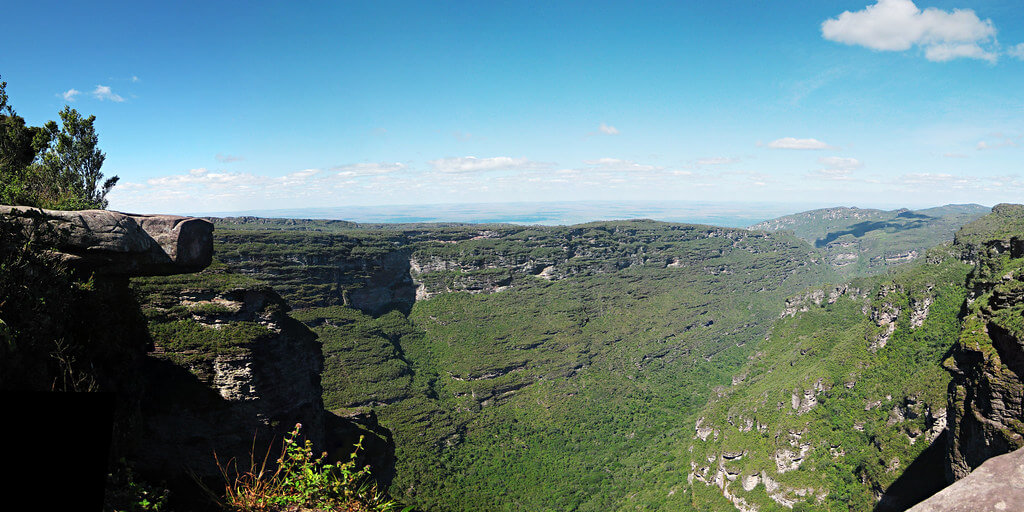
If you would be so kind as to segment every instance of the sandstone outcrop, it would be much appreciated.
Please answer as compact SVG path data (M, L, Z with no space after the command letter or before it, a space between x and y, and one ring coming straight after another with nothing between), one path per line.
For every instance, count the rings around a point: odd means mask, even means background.
M19 248L31 240L41 263L28 269L36 275L49 272L79 281L95 276L94 285L72 287L80 293L63 297L61 306L83 312L83 319L66 318L73 334L58 347L68 353L69 372L78 375L76 364L88 365L89 391L112 392L117 400L113 423L112 461L124 456L144 478L174 486L178 510L191 510L205 499L195 487L193 478L222 478L213 455L215 450L222 464L234 459L245 472L253 451L258 463L267 452L272 466L282 437L300 422L302 438L312 440L316 449L337 452L346 459L360 436L364 436L362 459L375 465L375 478L386 481L395 461L389 432L377 424L375 415L349 411L336 415L324 410L320 377L324 357L314 332L286 314L290 307L274 290L249 278L235 279L217 272L165 280L146 277L198 273L211 264L213 253L213 223L203 219L160 215L135 215L102 210L54 211L0 205L0 226ZM73 272L65 272L53 261L60 261ZM46 360L46 354L32 354L35 359ZM162 336L152 329L165 328Z
M183 292L156 306L169 308L185 304L192 309L195 322L212 334L238 324L261 327L250 338L228 346L212 346L207 349L166 347L156 342L145 365L146 399L143 406L144 435L135 460L141 471L165 475L179 474L187 469L201 476L219 475L213 459L214 449L222 462L233 458L247 463L254 443L258 453L264 453L273 437L278 439L299 423L303 424L302 435L319 447L325 447L325 413L321 397L320 377L322 354L314 334L302 324L288 316L286 303L270 288Z
M54 248L71 268L101 275L126 276L168 275L200 271L211 263L213 251L212 238L213 224L203 219L163 215L135 215L103 210L57 211L15 206L0 206L0 218L20 225L25 235Z
M990 458L967 476L910 509L910 512L997 512L1021 510L1024 505L1024 449L1019 449L1014 452Z

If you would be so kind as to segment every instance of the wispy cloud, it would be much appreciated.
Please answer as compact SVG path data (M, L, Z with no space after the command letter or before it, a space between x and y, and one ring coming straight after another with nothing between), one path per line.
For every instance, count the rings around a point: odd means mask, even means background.
M784 137L773 141L768 144L768 148L777 149L814 150L829 149L833 148L829 144L813 138L801 139L790 137Z
M63 98L66 101L71 102L75 101L76 97L82 92L72 88L62 93L58 94L58 96Z
M822 157L818 159L819 164L825 166L810 173L810 176L815 178L829 180L841 181L854 179L852 175L854 171L863 167L863 163L859 160L855 158L831 156L832 157Z
M98 84L91 94L100 101L109 100L115 102L123 102L124 98L112 91L111 87Z
M445 173L470 173L490 171L515 170L530 170L546 167L549 165L532 161L526 158L514 158L505 156L486 158L479 158L472 156L454 157L432 160L428 162L435 170Z
M859 160L855 158L845 157L839 157L834 156L830 157L820 157L818 160L819 163L829 168L838 169L851 170L860 169L864 164Z
M860 11L845 11L837 17L826 20L821 26L822 35L826 39L850 45L857 45L880 51L905 51L916 46L924 49L926 60L942 62L958 58L970 58L996 62L997 56L995 38L997 32L991 20L981 20L972 9L956 9L949 11L933 8L919 9L912 0L880 0Z
M331 169L340 176L348 177L369 176L388 174L406 169L407 165L397 162L392 163L364 163L348 164L337 166Z
M1010 56L1020 60L1024 60L1024 43L1020 43L1009 47L1006 53Z
M340 193L359 194L358 190L370 190L387 189L386 185L372 184L372 178L355 179L319 169L303 169L280 176L269 176L243 172L229 172L199 168L179 173L152 178L138 182L121 182L111 193L111 200L120 208L175 212L198 212L216 210L245 210L276 203L291 207L298 207L329 202Z
M905 185L910 185L931 187L964 188L975 184L979 181L976 178L960 176L944 173L911 173L900 176L896 181Z
M614 158L606 158L608 157L594 160L585 160L584 163L590 166L606 171L628 172L635 171L648 171L663 170L663 167L645 164L641 164L634 161Z
M733 157L713 157L709 158L705 158L697 160L696 164L703 166L722 165L726 165L738 162L740 159Z
M993 136L999 140L991 141L979 141L976 146L976 149L980 151L1010 147L1019 147L1024 140L1024 136L1008 136L1001 134L994 134Z
M620 133L618 129L613 126L605 124L606 123L601 123L598 129L602 133L608 135L617 135Z
M228 163L241 161L245 160L243 156L232 155L228 154L218 153L215 157L218 162L224 163Z

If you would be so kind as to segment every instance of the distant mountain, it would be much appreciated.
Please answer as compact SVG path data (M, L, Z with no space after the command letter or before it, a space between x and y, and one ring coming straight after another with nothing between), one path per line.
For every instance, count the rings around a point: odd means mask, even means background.
M928 248L953 239L958 228L989 213L990 209L981 205L969 204L965 205L951 205L919 210L898 209L890 211L844 207L820 209L785 216L755 224L749 229L773 231L789 231L823 251L832 267L846 276L868 275L880 272L889 266L901 264L922 256Z

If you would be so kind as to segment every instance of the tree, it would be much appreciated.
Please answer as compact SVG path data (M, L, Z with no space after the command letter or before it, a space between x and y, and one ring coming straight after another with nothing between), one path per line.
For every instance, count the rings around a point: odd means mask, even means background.
M0 204L25 204L38 207L31 191L30 166L40 153L49 143L49 133L41 127L33 127L27 126L24 119L16 114L12 106L8 104L8 97L6 93L6 82L0 81Z
M40 127L28 126L9 104L5 82L0 81L0 204L23 205L54 209L86 209L107 207L106 195L118 181L117 176L104 180L100 169L106 156L97 148L98 140L94 125L95 116L84 118L74 109L67 106L60 112L61 128L53 120Z
M60 113L62 128L58 130L56 123L51 121L44 125L52 142L42 156L42 166L46 181L55 187L57 204L62 209L105 208L108 203L105 197L119 179L117 175L104 181L100 169L105 159L105 154L97 148L98 138L94 126L95 116L84 118L74 109L66 105Z

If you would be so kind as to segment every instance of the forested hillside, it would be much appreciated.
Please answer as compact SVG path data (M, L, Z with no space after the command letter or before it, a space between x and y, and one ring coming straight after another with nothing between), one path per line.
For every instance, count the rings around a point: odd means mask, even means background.
M775 231L786 230L822 250L835 270L844 276L851 277L869 275L922 257L928 249L941 242L950 241L958 228L988 213L989 208L974 204L950 205L919 210L900 209L889 211L842 207L814 210L786 216L756 224L750 229Z
M317 331L325 349L324 391L328 408L374 408L382 423L395 433L397 464L395 486L401 496L430 510L492 510L496 502L507 508L605 510L640 504L659 506L689 501L685 492L657 495L636 493L661 481L685 481L669 454L680 438L689 434L695 411L708 400L715 386L727 384L784 305L784 298L813 284L834 279L813 248L789 235L645 221L615 222L551 228L512 226L441 226L355 227L338 223L231 219L218 222L217 252L226 267L268 281L299 309L292 314Z
M325 358L322 381L325 406L343 417L372 417L392 433L395 461L391 494L426 510L789 510L898 510L944 485L940 462L947 416L946 387L951 378L940 364L960 334L960 311L970 293L964 283L980 255L975 240L1014 226L985 217L961 231L956 244L938 242L953 235L936 227L907 229L918 245L924 233L933 233L937 246L889 273L848 279L837 273L822 251L790 234L644 221L605 222L565 227L493 225L359 225L338 221L304 221L246 218L216 219L215 246L218 260L207 272L270 284L295 308L290 314L318 334ZM168 332L159 316L152 317L154 333ZM890 267L866 267L865 274Z

